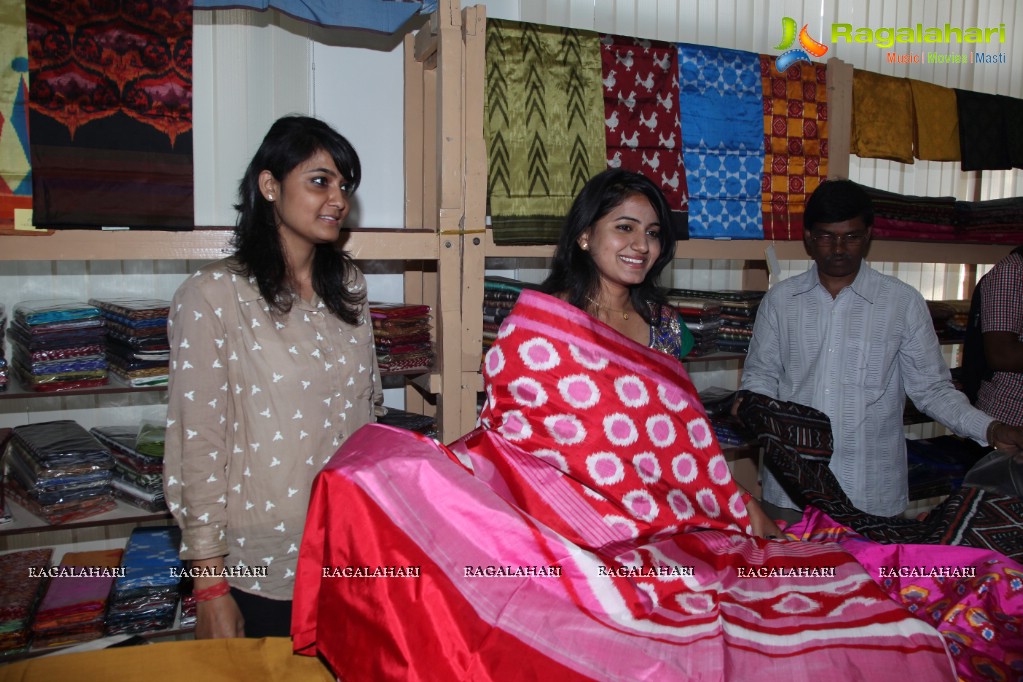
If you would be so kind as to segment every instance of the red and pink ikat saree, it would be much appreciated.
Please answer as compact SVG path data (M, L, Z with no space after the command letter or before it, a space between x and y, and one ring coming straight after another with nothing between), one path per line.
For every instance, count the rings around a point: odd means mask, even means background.
M316 479L298 565L292 631L296 652L322 655L342 679L465 680L555 679L642 680L954 680L953 668L939 633L890 599L846 550L833 543L771 541L749 536L747 511L688 376L677 360L634 343L568 304L525 290L484 361L487 398L479 428L447 447L409 432L375 424L352 435Z

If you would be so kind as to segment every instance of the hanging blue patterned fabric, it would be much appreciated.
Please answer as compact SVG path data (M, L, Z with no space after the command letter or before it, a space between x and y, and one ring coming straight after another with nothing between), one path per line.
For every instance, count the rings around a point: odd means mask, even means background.
M417 12L425 14L436 9L436 0L430 0L424 3L420 0L194 0L194 10L203 10L244 8L262 11L272 8L301 20L328 27L365 29L390 34L395 32Z
M764 165L763 99L758 55L754 53L699 45L679 44L681 130L684 161L689 192L689 229L691 238L762 239L761 182Z

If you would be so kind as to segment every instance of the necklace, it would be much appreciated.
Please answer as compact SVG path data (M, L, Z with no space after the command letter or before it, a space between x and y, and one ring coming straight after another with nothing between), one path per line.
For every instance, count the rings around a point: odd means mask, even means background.
M601 304L589 297L586 297L588 301L597 308L607 310L622 315L623 320L629 320L629 311L619 310Z

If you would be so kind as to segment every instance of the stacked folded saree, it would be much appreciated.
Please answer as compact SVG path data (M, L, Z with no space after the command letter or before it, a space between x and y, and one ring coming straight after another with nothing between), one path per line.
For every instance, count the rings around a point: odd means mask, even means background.
M426 305L391 303L370 303L370 310L374 333L378 366L381 371L404 372L429 370L433 365L435 354L431 338L430 307Z
M56 391L105 385L108 381L108 368L103 349L105 331L100 311L94 306L76 301L58 300L23 301L15 306L13 319L9 331L12 348L12 366L24 389L36 391Z
M51 579L36 613L32 628L34 648L46 648L88 641L104 635L107 603L115 576L113 569L119 567L123 549L89 551L66 553L60 562L61 573Z
M168 382L169 362L169 343L167 335L167 323L170 301L159 299L105 298L101 299L90 299L89 303L97 307L102 313L107 331L106 356L110 371L130 386L164 385Z
M53 552L52 548L40 548L7 553L0 556L0 660L3 656L27 651L30 643L32 618L39 600L45 587L46 582L40 570L31 570L48 568Z
M773 541L751 536L747 509L682 364L664 354L641 346L556 298L525 290L483 362L487 396L480 427L446 448L418 435L372 424L353 434L316 479L299 557L292 633L297 652L322 655L342 679L507 679L510 669L519 679L757 679L766 669L776 679L810 679L853 668L865 679L952 678L951 667L938 631L891 600L851 556L833 544ZM387 579L336 577L332 567L362 567L370 577L377 568L391 572Z
M163 472L162 442L158 453L147 453L144 447L139 447L139 427L131 426L104 426L91 428L90 433L110 450L115 462L113 471L112 490L114 496L135 506L154 512L166 509L163 486Z
M165 629L173 625L179 597L179 588L182 563L179 558L180 532L176 527L147 527L135 529L129 538L122 561L123 575L116 578L111 596L107 624L107 633L111 635L144 632Z

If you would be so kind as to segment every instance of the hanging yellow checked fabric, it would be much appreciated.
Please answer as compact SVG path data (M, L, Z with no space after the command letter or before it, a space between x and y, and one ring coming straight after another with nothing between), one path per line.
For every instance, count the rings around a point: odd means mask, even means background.
M22 0L0 0L0 228L11 228L14 222L14 210L19 209L30 209L32 205L27 119L26 115L28 70L28 60L25 6Z
M601 60L598 33L505 20L487 20L485 127L489 166L489 201L496 244L532 244L556 242L565 216L575 196L589 178L607 168L601 77Z

